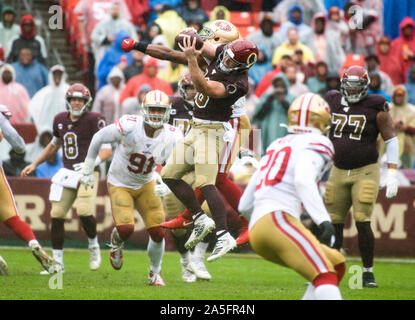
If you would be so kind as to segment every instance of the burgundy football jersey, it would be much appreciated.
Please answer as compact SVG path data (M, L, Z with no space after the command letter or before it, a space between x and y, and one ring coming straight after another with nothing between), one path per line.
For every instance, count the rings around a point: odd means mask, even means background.
M194 117L205 120L218 121L226 122L230 120L232 112L233 104L241 97L247 94L248 90L248 72L225 73L218 68L219 56L223 50L225 45L222 45L217 48L215 57L208 66L205 75L206 79L223 83L229 96L222 98L213 98L198 92L195 98Z
M329 136L334 146L335 151L334 158L334 163L336 167L347 170L362 167L377 162L378 158L378 152L376 142L379 132L376 121L376 115L380 112L389 110L387 101L382 95L368 94L364 99L355 104L348 104L339 91L333 90L325 94L325 99L330 106L331 114L331 126Z
M169 124L180 129L185 136L190 129L190 122L192 118L193 113L192 106L186 105L185 101L182 97L178 96L169 96L172 105L170 113Z
M90 143L94 134L99 130L105 126L105 119L102 114L94 112L88 112L84 114L76 121L72 121L69 116L69 112L61 112L55 116L53 126L53 135L59 139L61 143L63 154L63 163L65 168L73 170L73 164L84 162L87 154Z

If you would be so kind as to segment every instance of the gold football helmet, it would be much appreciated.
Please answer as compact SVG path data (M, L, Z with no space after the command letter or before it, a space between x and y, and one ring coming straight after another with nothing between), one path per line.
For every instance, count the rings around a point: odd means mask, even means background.
M163 92L159 90L152 90L147 93L144 100L142 104L142 111L144 118L144 122L154 128L159 128L169 121L171 107L171 103L168 95Z
M311 93L306 93L296 98L289 107L287 115L288 121L288 125L287 129L289 133L319 133L326 134L330 127L330 111L327 102L319 95Z
M205 41L207 41L213 44L224 44L239 39L240 35L238 30L231 22L224 20L215 20L210 22L205 26L202 29L199 33L199 36Z

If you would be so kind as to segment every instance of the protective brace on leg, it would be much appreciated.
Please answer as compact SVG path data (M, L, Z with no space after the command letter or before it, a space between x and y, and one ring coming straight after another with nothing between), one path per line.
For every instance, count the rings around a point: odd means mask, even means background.
M122 241L124 241L128 240L128 239L134 231L134 225L128 224L124 225L116 226L119 236L120 237Z
M160 227L153 227L148 229L147 230L149 234L149 235L154 242L161 242L165 237L165 230Z
M116 193L114 198L113 205L113 215L118 225L122 225L133 224L134 226L134 217L132 213L134 204L132 198L131 198L125 194L120 192L121 193Z

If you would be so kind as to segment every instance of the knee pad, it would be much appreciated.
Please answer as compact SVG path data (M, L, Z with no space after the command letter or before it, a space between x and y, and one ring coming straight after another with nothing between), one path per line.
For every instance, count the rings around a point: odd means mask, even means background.
M147 230L149 234L149 235L154 242L160 242L164 239L165 235L165 230L160 227L153 227L148 229Z
M93 212L93 209L92 209L90 204L89 201L85 201L85 199L78 199L79 202L78 203L76 207L76 209L78 216L91 216Z
M116 226L118 233L121 239L121 240L126 241L131 235L134 231L134 225L128 224L124 225Z
M51 211L50 212L51 218L64 219L65 219L67 212L64 212L64 210L62 206L58 205L52 205Z
M343 263L340 263L334 266L335 269L337 274L338 283L340 283L345 273L346 269L346 265L343 261Z
M336 274L337 273L329 272L325 272L327 273L322 273L317 276L313 281L313 284L316 289L318 286L328 284L337 286L338 284L338 278Z
M371 180L365 180L360 182L359 193L358 198L360 203L370 204L374 203L376 201L376 197L377 193L376 190L376 186L377 186L375 182Z

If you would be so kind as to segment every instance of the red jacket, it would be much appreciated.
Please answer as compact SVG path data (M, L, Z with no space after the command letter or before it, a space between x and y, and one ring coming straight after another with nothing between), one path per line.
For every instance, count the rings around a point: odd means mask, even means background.
M393 40L391 44L391 56L395 56L399 60L400 60L403 66L403 75L406 75L411 65L415 63L415 57L411 59L405 55L404 50L407 49L411 50L415 55L415 22L411 17L407 17L402 20L399 26L400 30L400 37ZM407 25L412 25L414 28L413 34L411 38L405 38L402 31Z

